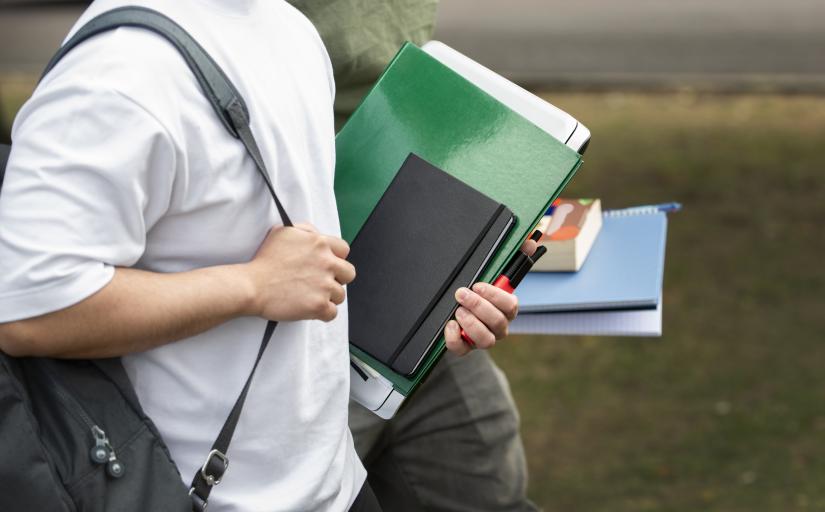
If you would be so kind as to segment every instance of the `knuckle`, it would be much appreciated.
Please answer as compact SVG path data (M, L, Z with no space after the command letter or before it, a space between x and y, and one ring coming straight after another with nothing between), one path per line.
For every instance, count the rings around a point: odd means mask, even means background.
M448 335L445 339L445 344L449 350L454 351L457 349L457 344L456 339Z
M507 331L509 323L503 315L497 315L495 320L493 321L491 327L493 332L501 335L496 337L503 337Z
M315 249L319 251L324 249L328 247L328 244L324 238L320 236L316 235L313 236L312 244Z
M468 329L473 329L477 327L478 321L475 316L467 312L465 312L458 317L459 323L463 328Z
M508 314L509 318L512 319L516 318L518 314L518 304L516 303L509 309Z
M445 344L450 351L457 353L461 353L464 346L464 343L457 331L450 332L448 336L445 337Z
M313 300L311 307L313 312L318 315L322 315L327 311L328 300L324 297L319 296Z
M512 299L511 303L508 308L508 312L510 319L515 318L515 317L518 313L518 306L519 306L517 297L513 295L511 295Z
M334 271L336 262L334 257L333 257L331 253L325 255L322 259L322 265L323 269L329 272Z
M445 344L449 347L450 343L455 343L456 338L455 334L452 329L447 328L443 331L445 342Z
M502 296L509 296L510 294L502 289L492 285L488 285L483 288L484 295L493 299L498 298Z

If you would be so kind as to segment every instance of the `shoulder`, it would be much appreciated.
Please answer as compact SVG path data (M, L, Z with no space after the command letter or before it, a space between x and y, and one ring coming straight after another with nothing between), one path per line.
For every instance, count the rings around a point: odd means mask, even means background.
M145 29L122 27L93 37L74 48L45 76L35 92L35 96L53 90L107 91L121 96L124 101L132 102L157 118L164 109L175 108L176 103L173 99L198 90L197 82L174 47L160 36Z
M182 73L175 77L168 71L174 68L175 50L162 40L135 29L123 28L93 37L68 53L41 81L32 95L15 117L12 133L16 155L26 169L40 167L45 157L59 157L59 168L65 168L68 164L86 169L123 168L128 158L138 162L153 158L163 158L163 168L175 167L182 140L171 128L175 105L170 99L179 96L170 89L187 88L185 80L195 80ZM104 173L109 177L130 179L130 173ZM49 151L45 154L40 148L44 141L49 141ZM106 158L106 166L95 159Z

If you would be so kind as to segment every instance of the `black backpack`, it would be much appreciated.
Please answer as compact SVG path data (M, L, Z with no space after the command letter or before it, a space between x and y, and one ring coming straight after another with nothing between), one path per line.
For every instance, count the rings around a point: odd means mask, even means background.
M43 358L12 358L0 352L0 508L4 512L25 511L202 511L206 509L209 493L220 481L228 466L227 452L255 371L276 326L271 320L266 327L257 357L245 385L210 451L204 454L204 463L187 488L156 427L143 411L132 386L119 359L83 360L62 360ZM194 39L172 20L156 11L140 7L124 7L109 11L89 21L60 49L47 66L44 75L72 48L99 33L123 26L140 27L153 31L168 40L182 55L226 129L245 146L275 203L284 225L292 225L276 194L249 126L249 113L242 97L220 68ZM0 188L10 151L9 146L0 145Z

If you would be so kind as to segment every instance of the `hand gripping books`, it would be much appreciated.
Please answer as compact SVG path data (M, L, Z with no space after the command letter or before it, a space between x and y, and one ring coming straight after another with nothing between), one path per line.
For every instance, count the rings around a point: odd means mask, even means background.
M461 280L493 282L581 163L580 152L589 140L589 131L570 116L438 42L430 42L422 49L408 43L404 45L336 138L335 191L343 235L357 254L362 230L370 230L371 216L380 206L411 153L512 212L513 220L510 229L476 229L475 234L505 233L500 242L487 240L491 251L478 250L465 261L479 258L451 273L434 288L424 310L409 314L407 319L396 327L395 341L368 337L358 324L372 317L359 309L357 284L350 287L350 314L354 321L351 333L351 397L383 418L391 417L420 384L445 350L441 329L455 305L451 297ZM371 288L395 301L405 290L395 287L393 277ZM356 261L359 282L370 270ZM452 215L441 215L440 223L452 222ZM466 256L469 246L465 240L459 253ZM494 219L493 209L478 218ZM411 330L422 336L413 344Z
M514 222L513 214L503 206L411 153L402 166L352 243L349 259L360 272L357 279L348 286L350 342L400 374L409 375L415 372L456 308L453 292L460 286L471 286Z

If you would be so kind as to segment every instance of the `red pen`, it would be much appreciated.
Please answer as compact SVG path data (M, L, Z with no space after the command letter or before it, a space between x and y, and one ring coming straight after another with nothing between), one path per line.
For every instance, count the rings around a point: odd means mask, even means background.
M493 286L512 294L518 285L524 277L530 270L536 261L544 255L547 249L543 246L539 246L532 256L527 256L523 251L518 251L513 257L507 265L504 270L493 283ZM477 344L461 329L461 337L464 342L472 348ZM537 241L542 237L541 231L535 230L529 239Z

